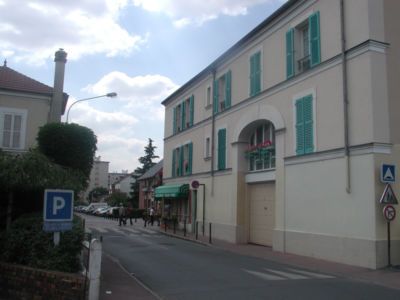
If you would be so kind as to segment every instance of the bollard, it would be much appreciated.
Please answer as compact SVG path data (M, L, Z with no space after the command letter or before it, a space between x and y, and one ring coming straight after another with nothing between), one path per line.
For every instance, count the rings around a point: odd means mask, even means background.
M186 238L186 216L184 219L184 235Z
M176 222L177 221L173 220L173 233L176 234Z
M211 235L212 229L211 231L212 225L210 221L209 226L209 243L211 244L212 243L212 239Z
M194 236L196 236L196 240L198 240L198 221L196 221L195 224L195 231L196 235Z
M167 221L165 218L164 223L164 227L166 233L167 231Z
M99 300L100 285L101 265L102 245L100 241L94 238L90 243L90 251L89 256L90 254L89 265L89 287L88 300Z

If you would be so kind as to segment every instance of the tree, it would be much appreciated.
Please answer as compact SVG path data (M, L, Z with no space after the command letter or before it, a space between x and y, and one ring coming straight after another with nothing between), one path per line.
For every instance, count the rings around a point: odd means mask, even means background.
M154 154L155 150L157 147L153 145L153 141L150 137L148 140L148 144L145 148L144 153L145 151L145 155L139 158L138 161L140 162L141 166L137 167L131 177L135 179L135 180L131 185L131 190L130 194L132 201L133 207L138 207L139 201L139 183L137 179L140 177L156 164L156 163L152 160L160 157Z
M145 155L139 158L138 160L142 165L142 167L140 167L136 168L135 173L141 174L142 175L146 172L153 166L157 163L153 163L153 159L160 158L154 154L155 150L157 147L153 145L153 141L150 137L148 140L148 144L145 148Z
M8 154L0 151L0 194L5 195L4 199L7 203L0 201L0 203L7 207L6 212L6 229L10 228L13 212L15 194L20 194L24 192L28 192L28 200L26 196L18 199L18 207L27 207L30 201L35 201L35 195L43 195L44 189L72 189L77 193L82 190L86 185L86 180L84 174L78 170L67 168L53 163L43 154L36 150L29 150L28 152L17 155Z
M92 201L92 200L102 196L108 195L109 194L109 190L107 188L103 187L96 187L89 192L88 197L91 203Z
M38 147L41 152L47 156L54 162L62 166L82 171L88 179L93 165L94 156L97 149L97 139L92 130L86 127L77 124L61 123L48 123L40 128L37 139L38 143Z
M110 207L111 205L112 207L117 206L121 203L125 206L127 206L128 200L129 200L127 195L124 193L117 191L110 195L106 200L106 201Z

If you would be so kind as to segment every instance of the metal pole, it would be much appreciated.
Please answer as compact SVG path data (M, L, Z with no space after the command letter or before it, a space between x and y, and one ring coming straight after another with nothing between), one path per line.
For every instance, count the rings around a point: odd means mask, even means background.
M199 185L203 186L203 214L202 227L202 232L204 237L205 233L205 184L201 184Z
M186 238L186 216L184 219L184 235Z
M209 226L209 243L211 244L212 243L212 239L211 235L212 231L212 225L210 221Z
M196 221L195 224L195 231L196 235L194 236L196 236L196 240L198 240L198 221Z
M391 246L390 229L390 221L387 222L387 226L388 242L388 267L391 267Z

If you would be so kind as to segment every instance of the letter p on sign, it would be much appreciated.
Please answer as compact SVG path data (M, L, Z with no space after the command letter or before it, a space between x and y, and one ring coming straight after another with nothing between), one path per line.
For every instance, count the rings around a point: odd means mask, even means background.
M44 197L44 221L72 221L73 217L73 206L74 194L72 190L54 190L46 189Z
M65 207L65 202L64 198L58 196L54 196L53 200L54 202L52 206L53 206L53 215L57 215L57 212Z

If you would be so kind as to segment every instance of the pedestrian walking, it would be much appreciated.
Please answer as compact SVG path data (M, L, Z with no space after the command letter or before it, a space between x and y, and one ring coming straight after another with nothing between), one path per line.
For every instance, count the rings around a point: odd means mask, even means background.
M153 207L151 207L149 212L150 218L150 222L153 227L154 219L155 211Z
M121 202L118 210L119 218L119 226L121 226L123 222L124 225L126 225L126 208L124 207L122 203Z

